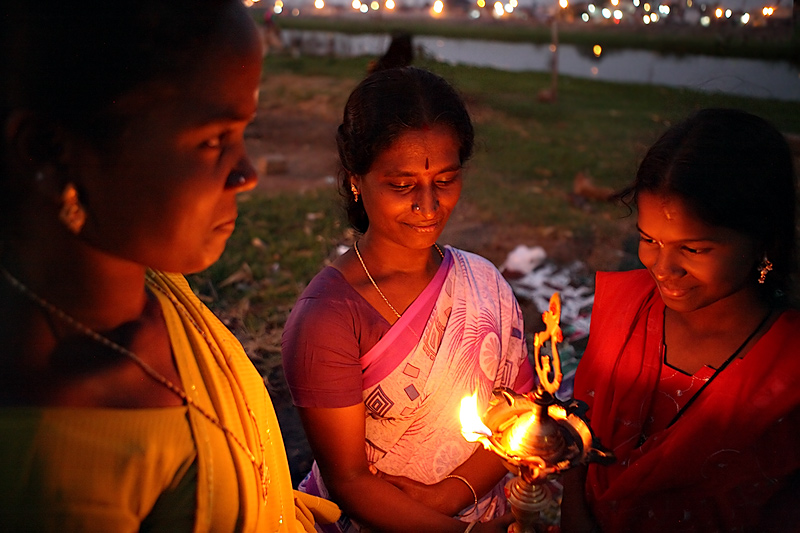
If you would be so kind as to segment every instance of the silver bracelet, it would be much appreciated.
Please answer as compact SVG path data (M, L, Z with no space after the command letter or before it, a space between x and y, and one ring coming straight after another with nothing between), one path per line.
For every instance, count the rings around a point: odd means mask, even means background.
M478 504L478 498L476 492L472 486L467 479L459 475L451 474L446 476L445 475L445 479L450 478L457 479L463 482L469 489L473 496L474 500L474 508L477 514ZM469 531L471 528L470 526L465 532L465 533Z
M470 533L471 531L479 521L477 520L468 524L467 528L465 529L463 533Z

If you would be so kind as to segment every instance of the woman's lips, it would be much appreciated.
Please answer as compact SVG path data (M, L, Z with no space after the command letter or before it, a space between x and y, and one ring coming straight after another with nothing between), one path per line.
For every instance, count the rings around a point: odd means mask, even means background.
M435 232L441 225L440 221L431 223L419 224L408 223L409 226L416 231L423 233L428 233Z
M235 230L236 218L232 219L222 223L215 227L215 231L231 233Z
M662 295L670 298L675 299L681 298L685 296L689 293L690 289L686 288L675 288L659 284L658 286L659 290Z

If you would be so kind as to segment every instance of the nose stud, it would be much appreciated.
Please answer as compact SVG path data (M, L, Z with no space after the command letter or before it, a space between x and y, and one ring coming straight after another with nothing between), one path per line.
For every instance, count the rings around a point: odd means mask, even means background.
M415 203L413 204L412 205L412 211L420 211L420 207L419 204Z
M245 174L239 171L232 171L229 175L226 181L226 187L236 187L241 186L245 184L247 180Z

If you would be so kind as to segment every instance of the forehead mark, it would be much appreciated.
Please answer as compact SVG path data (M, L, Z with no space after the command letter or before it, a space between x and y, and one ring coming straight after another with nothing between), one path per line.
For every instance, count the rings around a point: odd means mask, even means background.
M428 170L429 168L429 160L426 156L425 163L425 170Z

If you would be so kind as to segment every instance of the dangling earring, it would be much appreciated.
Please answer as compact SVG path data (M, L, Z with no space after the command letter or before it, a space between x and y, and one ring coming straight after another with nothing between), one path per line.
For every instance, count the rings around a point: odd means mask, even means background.
M59 214L59 219L73 234L78 235L81 231L86 220L86 213L79 200L77 190L73 183L68 183L63 190L61 197L61 208Z
M351 191L353 194L354 198L354 202L357 203L359 198L359 192L355 185L351 183Z
M759 274L758 284L764 284L766 277L769 272L773 270L773 264L769 260L765 254L763 259L758 268Z

